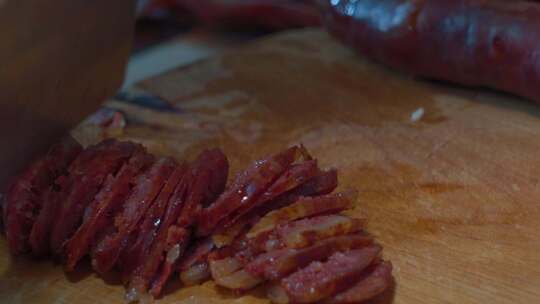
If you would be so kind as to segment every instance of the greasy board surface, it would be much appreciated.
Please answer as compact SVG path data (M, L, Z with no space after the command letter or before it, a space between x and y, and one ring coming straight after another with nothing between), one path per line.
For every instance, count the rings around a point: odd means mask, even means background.
M144 143L154 152L189 158L205 147L221 147L230 158L233 173L254 158L300 142L308 147L324 167L333 166L339 169L341 187L356 187L362 190L355 213L369 218L369 228L384 246L384 256L394 263L395 290L380 301L387 303L540 303L540 233L537 228L540 221L540 162L536 159L540 148L540 110L528 102L486 91L461 89L414 79L361 59L334 42L325 34L315 29L280 34L237 51L175 71L141 83L137 95L143 91L162 98L139 97L137 105L112 100L106 107L123 113L128 124L111 130L102 130L87 122L74 131L75 136L86 143L96 141L103 133ZM123 288L111 278L106 283L83 268L74 275L65 275L60 266L47 262L14 261L8 254L3 239L0 243L0 301L19 303L122 303ZM210 282L198 287L180 289L176 279L161 302L166 303L265 303L262 293L256 292L238 299L216 288Z

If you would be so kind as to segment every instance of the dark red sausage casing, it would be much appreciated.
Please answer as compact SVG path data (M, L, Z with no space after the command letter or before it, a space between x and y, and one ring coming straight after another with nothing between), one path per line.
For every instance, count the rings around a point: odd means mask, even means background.
M488 87L519 95L540 102L540 4L526 1L474 0L327 0L329 7L326 11L325 22L330 32L364 56L403 71L430 78L444 80L468 86Z

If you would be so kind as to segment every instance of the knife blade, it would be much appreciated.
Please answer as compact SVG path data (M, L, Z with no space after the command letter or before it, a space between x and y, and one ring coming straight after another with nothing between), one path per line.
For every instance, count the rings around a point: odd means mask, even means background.
M54 0L0 0L0 132L3 142L0 148L0 187L38 154L42 153L54 142L64 135L81 120L96 109L103 100L115 93L122 83L125 67L131 50L135 15L135 1L131 0Z

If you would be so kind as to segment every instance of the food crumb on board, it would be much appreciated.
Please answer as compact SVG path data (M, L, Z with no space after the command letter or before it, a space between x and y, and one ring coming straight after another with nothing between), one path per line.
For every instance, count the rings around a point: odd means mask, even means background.
M424 108L422 107L419 108L413 112L412 112L410 117L411 121L412 122L416 122L420 120L423 116L425 112Z

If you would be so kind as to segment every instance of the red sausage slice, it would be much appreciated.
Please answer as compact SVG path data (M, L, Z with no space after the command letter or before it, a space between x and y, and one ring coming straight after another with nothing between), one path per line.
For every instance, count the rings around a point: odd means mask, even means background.
M163 187L165 182L176 167L176 163L171 158L162 158L155 163L146 173L139 176L134 189L123 206L123 210L116 216L114 221L115 225L114 230L102 238L92 250L92 264L95 270L99 273L105 273L112 269L116 263L122 251L126 246L133 231L137 229L141 223L141 220L153 203Z
M317 262L313 262L307 267L289 276L282 280L280 284L292 303L313 303L329 297L355 284L362 273L380 253L381 249L379 246L373 245L360 249L353 250L343 253L335 253L325 263Z
M146 153L141 145L131 158L126 162L115 176L112 175L108 176L101 190L96 196L94 201L87 208L83 222L71 239L66 244L66 253L67 257L66 266L67 270L73 270L78 261L86 254L95 242L96 236L108 226L113 225L112 220L112 216L120 209L122 204L130 193L134 181L136 177L141 171L146 169L153 162L153 157Z
M54 186L54 181L59 177L66 174L68 166L77 156L81 152L82 148L74 139L68 138L61 143L51 148L47 155L35 162L14 181L8 191L5 200L3 208L3 218L9 248L12 254L16 255L30 251L31 246L29 240L33 226L38 219L41 210L47 197Z

